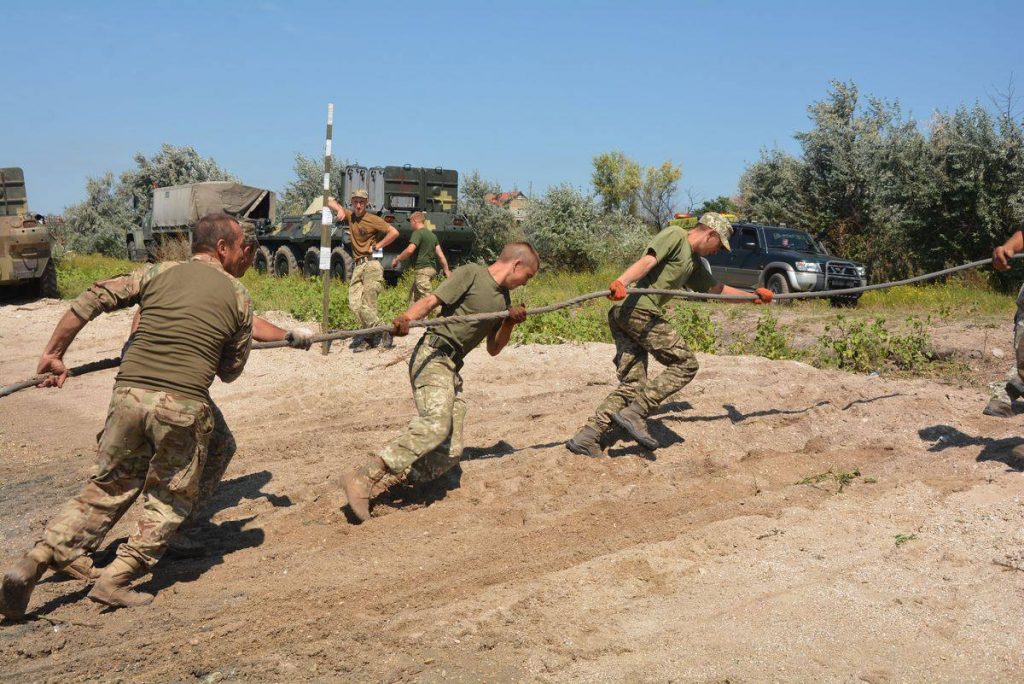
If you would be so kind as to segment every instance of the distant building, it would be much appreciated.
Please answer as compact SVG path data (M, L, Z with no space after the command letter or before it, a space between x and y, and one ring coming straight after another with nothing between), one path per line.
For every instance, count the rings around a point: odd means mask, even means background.
M490 204L504 208L511 212L514 218L518 222L524 221L525 216L530 200L525 194L517 190L508 192L504 192L497 194L488 194L483 198Z

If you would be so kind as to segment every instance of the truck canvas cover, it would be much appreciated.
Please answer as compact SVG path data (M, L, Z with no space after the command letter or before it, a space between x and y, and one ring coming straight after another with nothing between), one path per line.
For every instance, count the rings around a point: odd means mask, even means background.
M261 219L274 220L275 196L269 191L232 182L223 181L190 184L156 189L154 193L152 227L171 227L195 224L202 217L210 213L223 211L241 219L257 220Z

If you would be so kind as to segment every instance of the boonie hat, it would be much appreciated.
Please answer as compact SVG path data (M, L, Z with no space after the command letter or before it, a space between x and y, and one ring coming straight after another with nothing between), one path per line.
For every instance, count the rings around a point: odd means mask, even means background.
M354 199L359 198L368 200L368 193L366 189L359 188L353 191L350 198Z
M715 212L707 212L700 217L699 224L707 226L716 232L719 236L723 246L727 251L731 251L730 240L733 233L732 224L723 216L719 213Z

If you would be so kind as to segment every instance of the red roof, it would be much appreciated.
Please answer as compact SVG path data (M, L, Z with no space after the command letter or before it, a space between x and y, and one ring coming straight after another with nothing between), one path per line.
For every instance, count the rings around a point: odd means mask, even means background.
M496 206L504 206L513 200L519 197L526 197L521 191L511 191L509 192L503 192L496 195L492 194L487 194L484 198L486 202Z

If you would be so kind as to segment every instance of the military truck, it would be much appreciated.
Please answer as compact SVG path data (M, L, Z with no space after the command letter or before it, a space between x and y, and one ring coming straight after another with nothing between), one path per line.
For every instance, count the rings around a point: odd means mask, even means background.
M471 228L465 216L458 212L458 171L438 167L387 166L369 168L351 164L343 169L343 198L336 198L346 207L353 191L360 189L366 190L369 198L367 211L378 215L398 229L400 236L386 248L381 262L388 280L394 282L402 271L392 266L393 258L407 246L412 231L408 216L415 211L425 211L427 228L434 231L452 267L469 256L474 238ZM276 275L302 274L310 277L319 273L322 198L316 198L301 215L286 216L270 229L259 235L261 246L254 262L254 269ZM331 230L331 277L349 280L353 268L350 240L346 223L336 220Z
M29 285L37 296L58 297L55 263L51 257L51 241L49 231L42 216L29 214L26 186L22 169L16 167L0 168L0 286Z
M156 260L161 246L169 240L191 240L192 229L201 217L214 212L224 212L256 225L258 231L274 223L276 196L272 191L227 181L212 181L157 188L154 189L152 207L141 226L129 227L126 237L126 246L130 258L137 261Z

